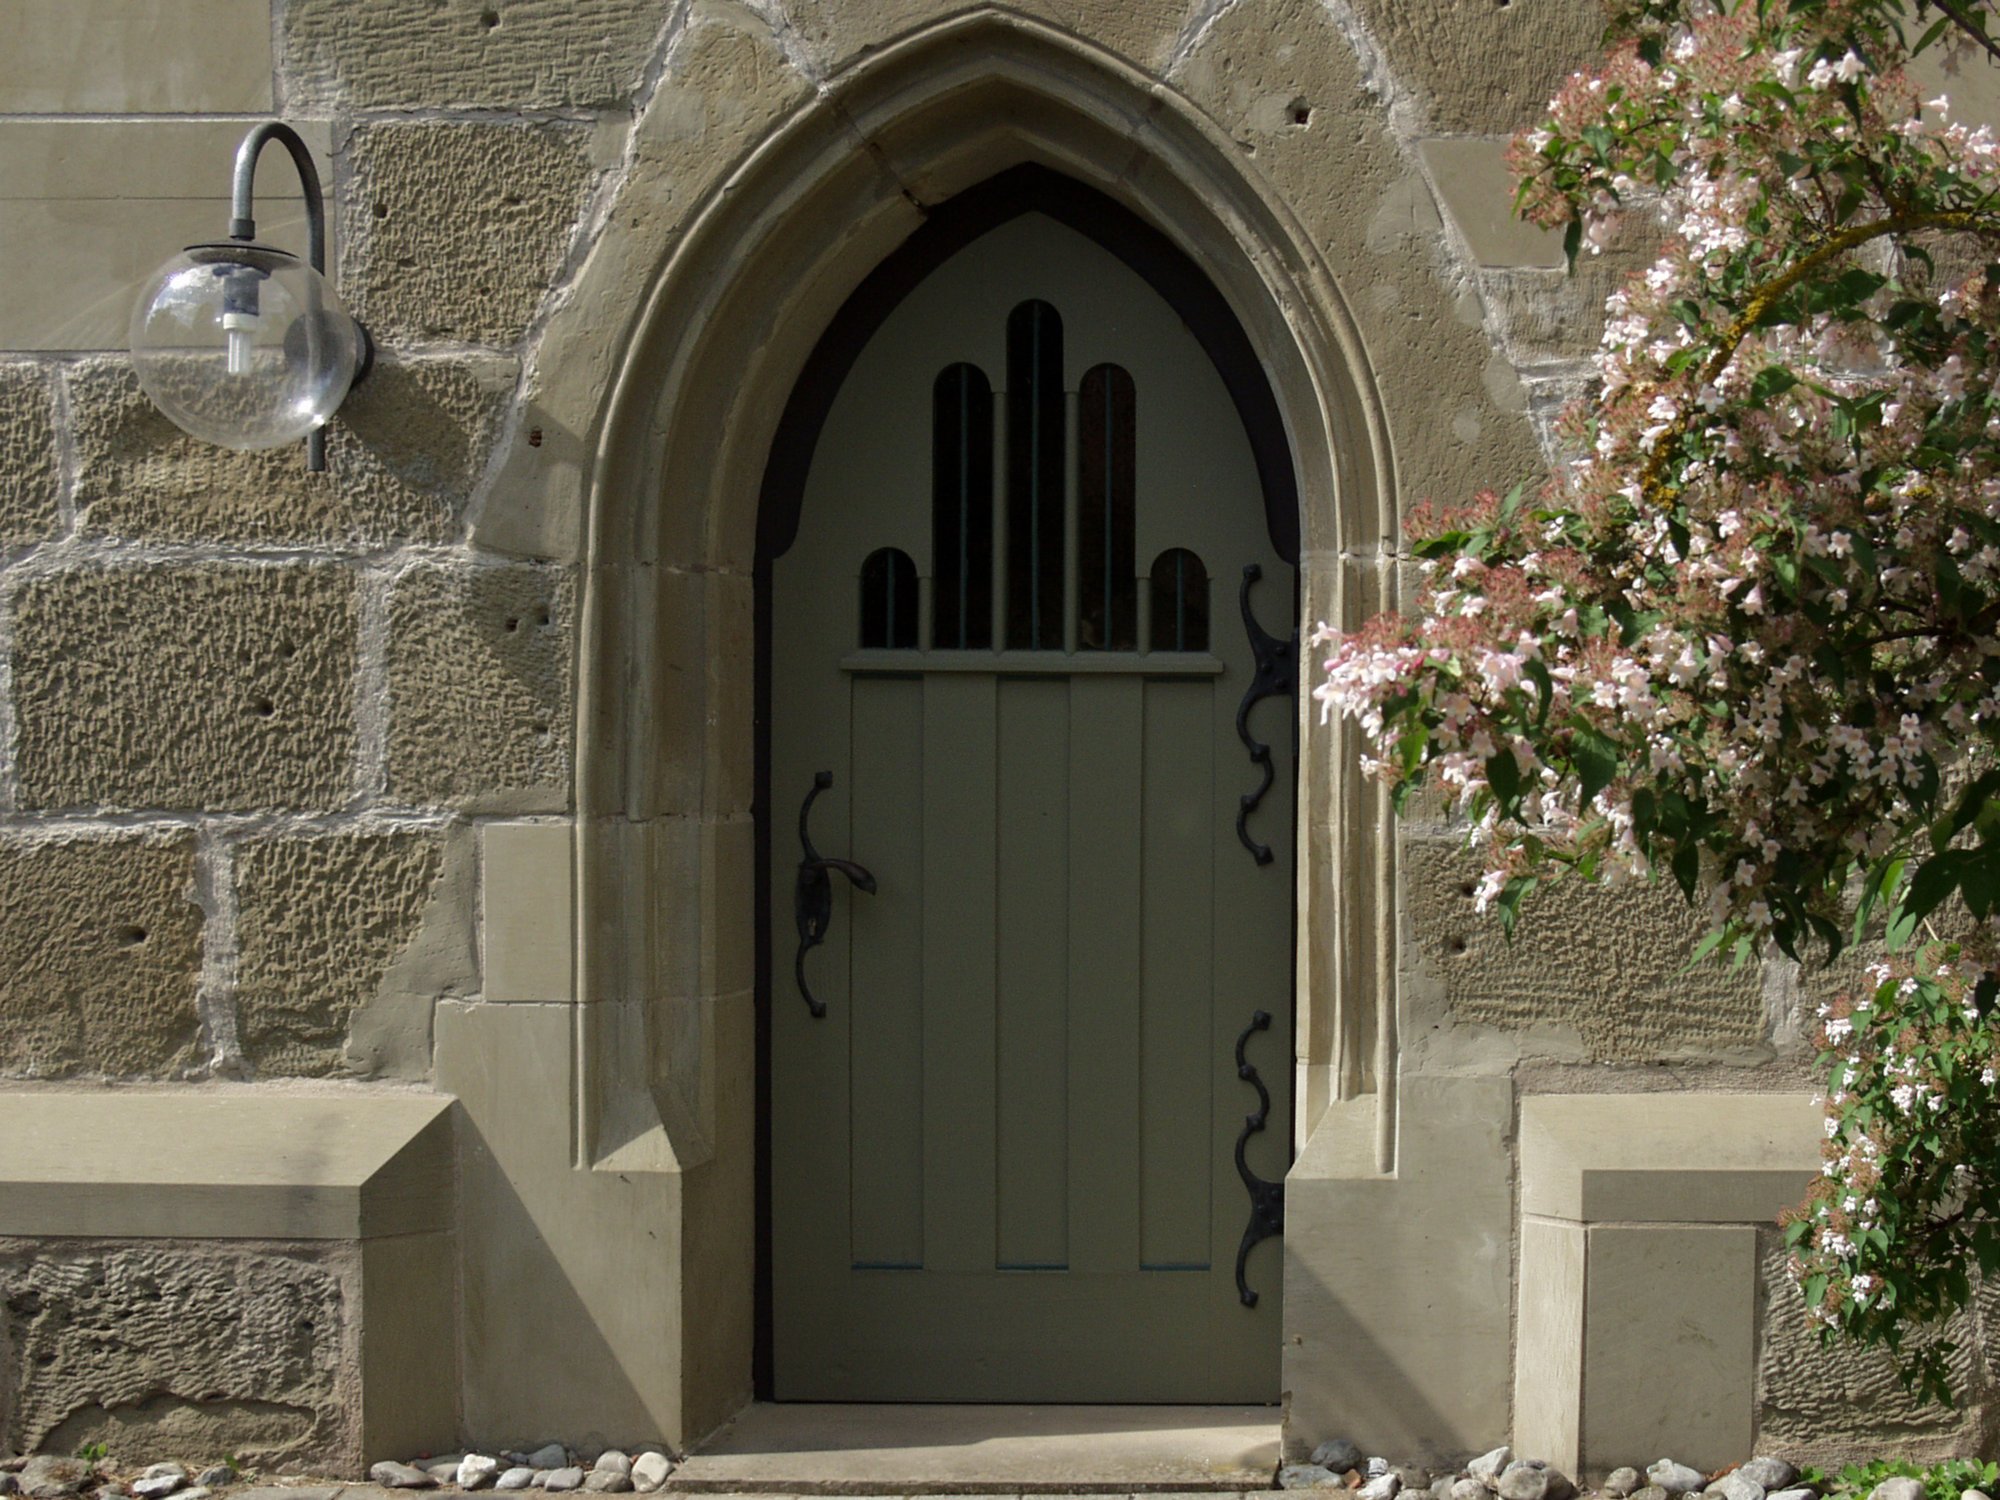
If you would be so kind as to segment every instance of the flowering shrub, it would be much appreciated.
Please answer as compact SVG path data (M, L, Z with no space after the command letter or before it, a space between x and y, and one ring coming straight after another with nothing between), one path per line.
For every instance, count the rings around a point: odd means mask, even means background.
M1972 1270L2000 1267L1992 1007L2000 985L2000 756L2000 292L2000 140L1952 121L1944 100L1921 101L1904 64L1924 44L1992 54L1983 0L1639 0L1625 8L1602 66L1571 81L1512 152L1525 214L1564 231L1570 256L1607 245L1622 214L1658 219L1665 252L1609 300L1596 397L1566 414L1560 434L1574 455L1548 487L1414 511L1405 526L1423 580L1411 607L1346 636L1324 630L1323 709L1356 718L1370 747L1363 766L1404 796L1424 784L1446 789L1487 866L1477 897L1507 924L1539 881L1567 870L1602 881L1670 877L1707 911L1703 953L1825 955L1881 931L1892 956L1869 971L1873 989L1822 1014L1829 1080L1827 1174L1789 1230L1807 1300L1830 1329L1896 1349L1907 1379L1948 1400L1945 1346L1901 1334L1965 1304ZM1955 940L1909 951L1944 922Z

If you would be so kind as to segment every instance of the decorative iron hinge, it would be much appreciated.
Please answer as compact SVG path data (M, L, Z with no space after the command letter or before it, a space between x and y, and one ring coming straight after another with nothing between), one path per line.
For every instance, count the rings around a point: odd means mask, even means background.
M1237 1040L1235 1049L1238 1077L1255 1088L1259 1102L1257 1109L1247 1116L1235 1145L1235 1165L1250 1197L1250 1217L1239 1247L1236 1262L1236 1282L1242 1306L1255 1308L1259 1294L1247 1286L1246 1263L1251 1250L1265 1239L1283 1235L1285 1184L1263 1180L1247 1165L1246 1146L1252 1135L1265 1131L1271 1097L1257 1070L1246 1058L1246 1046L1253 1033L1270 1029L1272 1018L1268 1012L1259 1009Z
M1249 729L1249 717L1254 706L1264 698L1291 694L1295 686L1298 652L1297 628L1284 640L1264 632L1250 605L1251 586L1261 578L1261 567L1253 562L1244 566L1238 601L1254 659L1253 675L1236 712L1236 730L1253 764L1262 772L1257 788L1241 796L1236 828L1239 839L1260 866L1273 862L1272 849L1249 834L1248 820L1276 780L1270 746L1254 738Z

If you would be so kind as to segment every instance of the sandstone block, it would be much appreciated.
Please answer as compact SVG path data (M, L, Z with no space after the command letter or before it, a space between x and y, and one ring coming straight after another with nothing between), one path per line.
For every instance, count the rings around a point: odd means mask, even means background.
M1453 137L1421 141L1419 151L1443 202L1465 239L1476 263L1484 267L1523 267L1562 268L1565 264L1561 234L1521 220L1513 213L1514 182L1503 161L1508 141L1501 137Z
M836 72L925 23L977 8L976 0L799 0L788 8L791 21L822 68ZM1028 0L1017 8L1078 37L1099 45L1150 72L1164 63L1195 7L1184 0Z
M261 840L239 846L236 855L239 1035L246 1058L265 1076L321 1076L355 1071L345 1054L355 1014L379 1000L395 961L417 941L444 863L443 839L434 832L389 832Z
M327 473L307 473L301 445L243 453L208 445L180 432L146 400L126 360L114 357L84 361L68 375L77 451L76 501L85 533L170 541L390 543L444 541L455 534L472 487L482 473L516 373L512 361L502 359L401 361L384 356L343 405L329 432Z
M1761 1235L1758 1447L1781 1449L1796 1462L1826 1466L1859 1452L1891 1451L1920 1463L1968 1452L1979 1442L1979 1407L1971 1402L1950 1413L1926 1406L1903 1389L1886 1350L1822 1344L1798 1286L1790 1277L1781 1233L1769 1229ZM1941 1332L1958 1346L1949 1361L1950 1380L1959 1392L1973 1388L1983 1329L1989 1334L1996 1324L1985 1314L2000 1301L1981 1290L1977 1298L1977 1317L1965 1312L1950 1320Z
M193 843L190 837L125 836L63 842L0 844L0 1073L46 1077L79 1073L161 1076L198 1061L199 1026L195 1006L202 951L203 913L193 899Z
M13 1395L0 1443L12 1451L73 1451L99 1441L116 1454L238 1451L262 1465L285 1459L332 1458L341 1447L358 1398L352 1361L342 1342L343 1283L333 1266L304 1256L165 1241L100 1244L14 1241L0 1244L0 1342L9 1366L0 1377Z
M592 129L576 123L505 123L429 122L357 126L350 141L350 186L341 208L345 257L342 290L353 312L383 341L455 340L507 346L519 341L564 261L594 173Z
M331 808L347 802L354 781L353 677L355 616L353 580L344 569L306 564L91 567L27 578L15 590L13 679L21 801L29 807L116 807L192 809Z
M1564 880L1538 891L1525 904L1510 945L1494 915L1477 913L1474 896L1478 871L1457 845L1411 839L1403 847L1407 928L1425 967L1442 979L1450 1020L1520 1033L1543 1026L1574 1035L1592 1059L1636 1062L1671 1056L1724 1054L1758 1048L1767 1040L1759 971L1711 964L1689 972L1686 965L1702 929L1676 887L1639 882L1612 889Z
M400 802L431 804L444 802L496 811L555 811L568 806L571 732L570 688L573 583L565 569L524 564L457 569L426 565L412 568L395 580L390 599L388 782L390 796Z
M1424 178L1397 150L1377 81L1364 73L1354 42L1331 11L1316 0L1241 0L1218 15L1174 66L1169 80L1246 150L1249 170L1264 177L1320 247L1370 348L1396 352L1373 366L1398 456L1398 490L1409 502L1429 496L1457 498L1539 472L1542 464L1514 369L1495 357L1476 296L1462 294L1445 259L1444 218Z
M1480 286L1488 318L1516 357L1526 363L1588 359L1598 351L1605 323L1605 299L1626 280L1652 263L1663 244L1658 228L1634 214L1619 226L1606 253L1580 255L1573 275L1563 269L1486 270L1480 274Z
M620 203L621 217L652 213L684 219L701 192L727 172L792 107L811 94L811 83L791 63L760 16L734 0L697 0L669 55L658 90L635 132L635 161Z
M1444 134L1500 134L1529 127L1542 116L1551 97L1569 74L1594 62L1600 54L1605 14L1596 0L1514 0L1506 6L1489 0L1441 0L1426 6L1410 6L1398 0L1356 0L1359 19L1382 50L1394 81L1426 101L1431 125Z
M273 107L267 0L199 0L165 9L128 5L119 0L19 0L8 9L9 45L0 59L0 113L144 113L267 112Z
M0 545L9 546L38 542L51 534L58 525L57 493L58 485L56 444L52 420L53 399L51 383L38 366L24 363L0 364Z
M649 0L376 0L361 6L348 0L296 0L283 10L280 49L290 107L305 112L416 106L505 108L614 107L630 100L655 49L668 10Z

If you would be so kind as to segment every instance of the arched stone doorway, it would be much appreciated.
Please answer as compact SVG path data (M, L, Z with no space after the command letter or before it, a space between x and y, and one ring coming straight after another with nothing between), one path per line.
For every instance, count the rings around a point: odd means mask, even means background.
M754 1242L754 570L758 499L784 403L838 307L941 203L1005 170L1033 162L1087 185L1165 236L1204 270L1268 376L1297 482L1304 619L1360 619L1393 595L1384 539L1392 534L1390 456L1365 354L1311 240L1206 118L1115 57L1034 21L995 10L946 20L870 56L803 106L665 246L630 335L581 322L556 357L615 362L589 476L579 657L575 1149L578 1170L660 1183L646 1275L680 1308L670 1339L672 1431L703 1433L750 1395L755 1300L746 1250ZM1386 810L1371 790L1338 781L1332 734L1306 737L1299 825L1296 1122L1308 1125L1331 1099L1374 1092L1378 1162L1386 1160L1393 1118ZM603 295L620 295L619 267L645 263L645 247L625 244L608 263Z

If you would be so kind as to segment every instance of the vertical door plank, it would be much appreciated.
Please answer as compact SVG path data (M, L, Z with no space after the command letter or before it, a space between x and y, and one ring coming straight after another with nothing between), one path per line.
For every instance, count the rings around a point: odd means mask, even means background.
M1142 1077L1141 1132L1141 1265L1150 1270L1204 1270L1211 1260L1211 1162L1214 1058L1212 1015L1217 977L1213 971L1213 870L1216 848L1212 683L1155 681L1146 686L1143 815L1143 1006L1139 1041Z
M924 1236L927 1270L992 1271L995 1266L995 1029L996 681L988 675L938 674L925 679L921 794L923 803L924 1135Z
M1143 681L1136 677L1093 677L1071 677L1070 947L1069 1041L1071 1178L1071 1270L1087 1273L1135 1273L1139 1262L1139 1081L1137 1048L1141 990L1140 869Z
M998 957L998 1263L1001 1269L1061 1269L1068 1261L1067 1061L1060 1046L1067 1024L1069 690L1061 679L1013 679L999 685Z
M922 943L923 807L916 793L923 771L923 683L916 679L856 679L852 699L852 857L876 876L879 890L872 896L850 895L850 964L851 1256L855 1267L917 1268L923 1264L923 980Z

